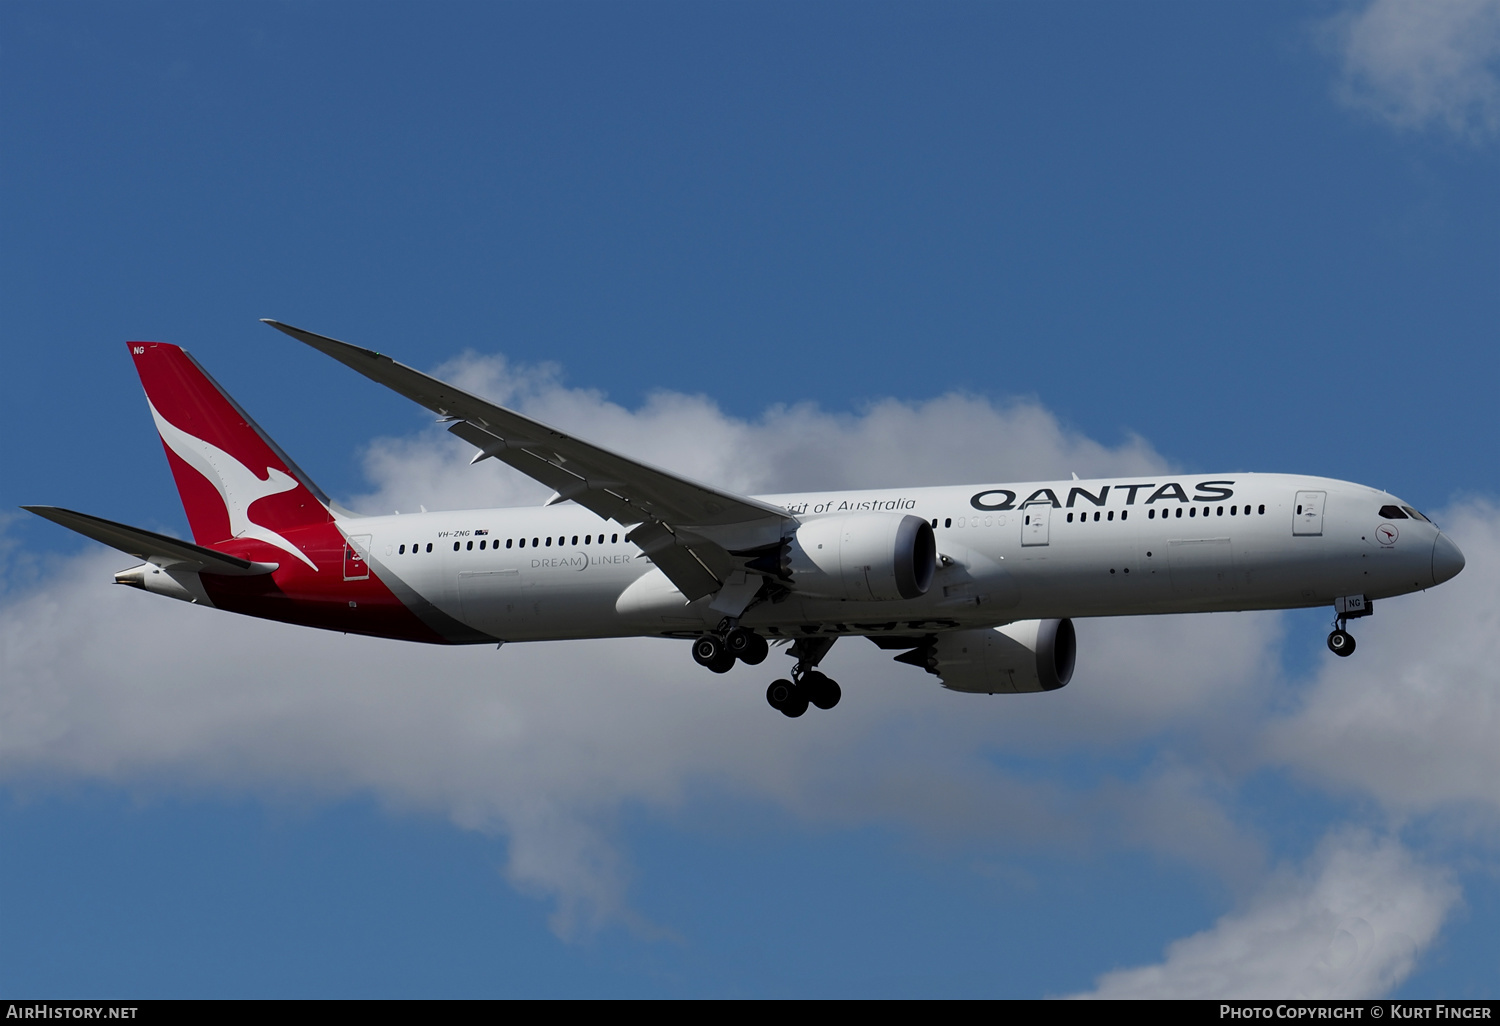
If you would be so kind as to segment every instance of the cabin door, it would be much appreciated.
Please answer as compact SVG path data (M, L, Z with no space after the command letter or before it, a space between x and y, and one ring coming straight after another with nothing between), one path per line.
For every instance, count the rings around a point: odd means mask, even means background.
M1320 536L1323 532L1322 519L1326 495L1325 491L1298 491L1295 496L1293 531L1293 536Z
M367 557L372 536L368 534L349 536L346 541L344 556L344 565L343 576L345 581L367 580L369 576L369 568Z
M1049 525L1052 506L1050 502L1043 502L1022 507L1022 546L1045 546L1049 544Z

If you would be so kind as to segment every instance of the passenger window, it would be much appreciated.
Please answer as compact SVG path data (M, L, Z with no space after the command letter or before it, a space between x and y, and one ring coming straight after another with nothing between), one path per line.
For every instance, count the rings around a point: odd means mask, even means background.
M456 541L453 544L453 551L460 551L460 543Z
M611 534L611 543L618 543L618 534Z
M572 536L572 540L570 544L574 545L578 545L578 536Z
M428 553L432 552L433 547L432 543L426 543L426 550Z
M1155 519L1156 512L1154 508L1148 512L1148 519Z
M507 539L506 544L506 549L512 549L513 539Z
M1070 512L1067 514L1066 521L1070 523L1074 522L1074 514Z
M466 546L467 550L473 551L474 544L472 540L467 542Z
M1122 521L1126 520L1128 517L1128 510L1123 510L1125 511L1121 511L1120 517Z
M1258 511L1260 515L1265 515L1265 507L1262 503L1259 507Z
M1179 506L1176 510L1175 514L1176 518L1182 518L1183 514L1183 509Z
M1115 511L1109 511L1107 519L1110 521L1113 521L1115 516Z
M535 536L532 540L532 548L539 547L540 539Z
M406 551L406 547L403 543L399 548L398 554L404 555Z
M952 528L952 518L945 518L944 523L944 528Z

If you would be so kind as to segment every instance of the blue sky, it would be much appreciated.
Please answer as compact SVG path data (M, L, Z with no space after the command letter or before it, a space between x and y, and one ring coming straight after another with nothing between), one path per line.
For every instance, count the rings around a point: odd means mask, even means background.
M1500 987L1500 763L1496 763L1500 525L1494 384L1500 377L1500 3L1342 4L7 4L0 8L0 290L5 316L0 627L0 988L41 996L993 995L1244 992L1493 996ZM651 461L741 490L963 482L1160 467L1321 473L1387 488L1440 517L1469 555L1469 571L1441 590L1382 605L1347 664L1330 663L1324 611L1080 623L1080 673L1063 693L976 703L849 641L829 657L847 697L835 716L771 719L751 669L711 680L666 641L600 642L452 652L321 635L190 608L109 585L122 558L14 509L45 502L185 535L187 527L122 342L150 338L185 345L329 493L367 512L538 501L546 492L468 459L421 411L257 323L269 316L389 352Z

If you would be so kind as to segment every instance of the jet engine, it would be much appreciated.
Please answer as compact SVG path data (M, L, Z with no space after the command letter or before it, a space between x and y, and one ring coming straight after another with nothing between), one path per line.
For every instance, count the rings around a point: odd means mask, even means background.
M998 628L957 631L940 634L921 649L900 659L913 662L916 655L930 672L939 676L947 689L977 693L1016 693L1058 690L1066 685L1072 677L1077 652L1076 635L1070 619L1018 621Z
M893 600L918 598L929 590L936 568L936 541L930 523L918 517L894 513L871 513L813 519L802 524L784 544L781 556L781 570L798 593L815 597L855 600Z

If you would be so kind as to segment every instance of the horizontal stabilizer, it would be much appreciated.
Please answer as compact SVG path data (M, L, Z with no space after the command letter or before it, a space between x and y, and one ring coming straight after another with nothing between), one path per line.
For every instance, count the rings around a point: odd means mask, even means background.
M177 539L93 516L52 506L22 506L27 510L79 533L162 568L234 576L249 576L265 574L276 570L279 564L254 562Z

